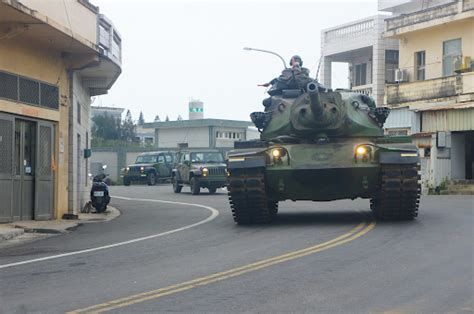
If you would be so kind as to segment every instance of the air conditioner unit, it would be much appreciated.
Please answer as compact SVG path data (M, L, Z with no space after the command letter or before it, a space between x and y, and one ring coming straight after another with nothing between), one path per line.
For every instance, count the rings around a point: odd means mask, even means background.
M453 61L455 62L455 72L458 73L468 72L472 70L473 63L471 57L469 56L465 56L465 57L461 59L461 57L455 59L457 60ZM462 59L462 63L461 61Z
M408 81L408 74L406 70L404 69L398 69L396 70L395 71L395 81L398 82L404 82Z

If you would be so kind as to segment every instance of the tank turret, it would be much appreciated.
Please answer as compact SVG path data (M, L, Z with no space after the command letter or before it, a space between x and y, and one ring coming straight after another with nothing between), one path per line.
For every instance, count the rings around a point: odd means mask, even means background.
M383 136L382 126L389 112L387 108L377 108L373 100L369 96L346 90L339 90L333 91L324 87L315 81L311 81L302 90L283 90L281 95L272 96L270 101L266 101L269 105L264 113L255 113L251 115L252 120L261 131L261 140L270 140L283 136L287 136L310 140L322 137L340 136L355 137L378 137Z

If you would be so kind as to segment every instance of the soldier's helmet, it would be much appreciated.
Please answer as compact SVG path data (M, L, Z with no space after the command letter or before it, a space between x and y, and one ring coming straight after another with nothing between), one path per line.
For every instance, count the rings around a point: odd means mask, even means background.
M303 62L300 56L296 55L294 55L290 60L289 65L292 66L295 64L293 63L298 63L300 67L303 66Z

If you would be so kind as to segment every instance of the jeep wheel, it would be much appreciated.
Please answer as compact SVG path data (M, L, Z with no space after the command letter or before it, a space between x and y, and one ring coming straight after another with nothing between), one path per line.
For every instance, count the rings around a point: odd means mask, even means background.
M124 177L123 182L125 186L130 186L130 179Z
M177 179L174 177L172 180L172 184L174 193L180 193L181 191L183 186L179 184Z
M194 195L199 195L200 191L200 185L199 181L196 177L192 177L190 181L190 185L191 193Z
M151 172L149 173L148 173L147 177L147 181L148 185L152 186L156 184L156 177L155 173Z
M210 187L209 189L208 187L209 193L210 194L215 194L217 189L216 187Z

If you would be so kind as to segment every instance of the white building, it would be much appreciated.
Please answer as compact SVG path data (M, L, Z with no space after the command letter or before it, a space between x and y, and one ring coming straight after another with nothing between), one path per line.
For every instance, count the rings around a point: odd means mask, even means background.
M186 146L190 148L212 148L229 149L233 147L235 141L253 139L259 138L259 133L253 126L253 122L231 120L215 119L199 119L195 120L185 120L145 123L144 129L154 129L156 147L160 149L168 149L175 150L180 146Z
M331 80L332 72L332 62L339 62L348 63L349 75L349 89L372 96L378 105L383 104L384 88L386 82L394 82L395 78L395 70L398 65L398 40L383 38L384 20L387 16L381 15L377 15L322 30L321 35L321 55L323 56L321 68L321 80L322 84L328 87L334 87Z

